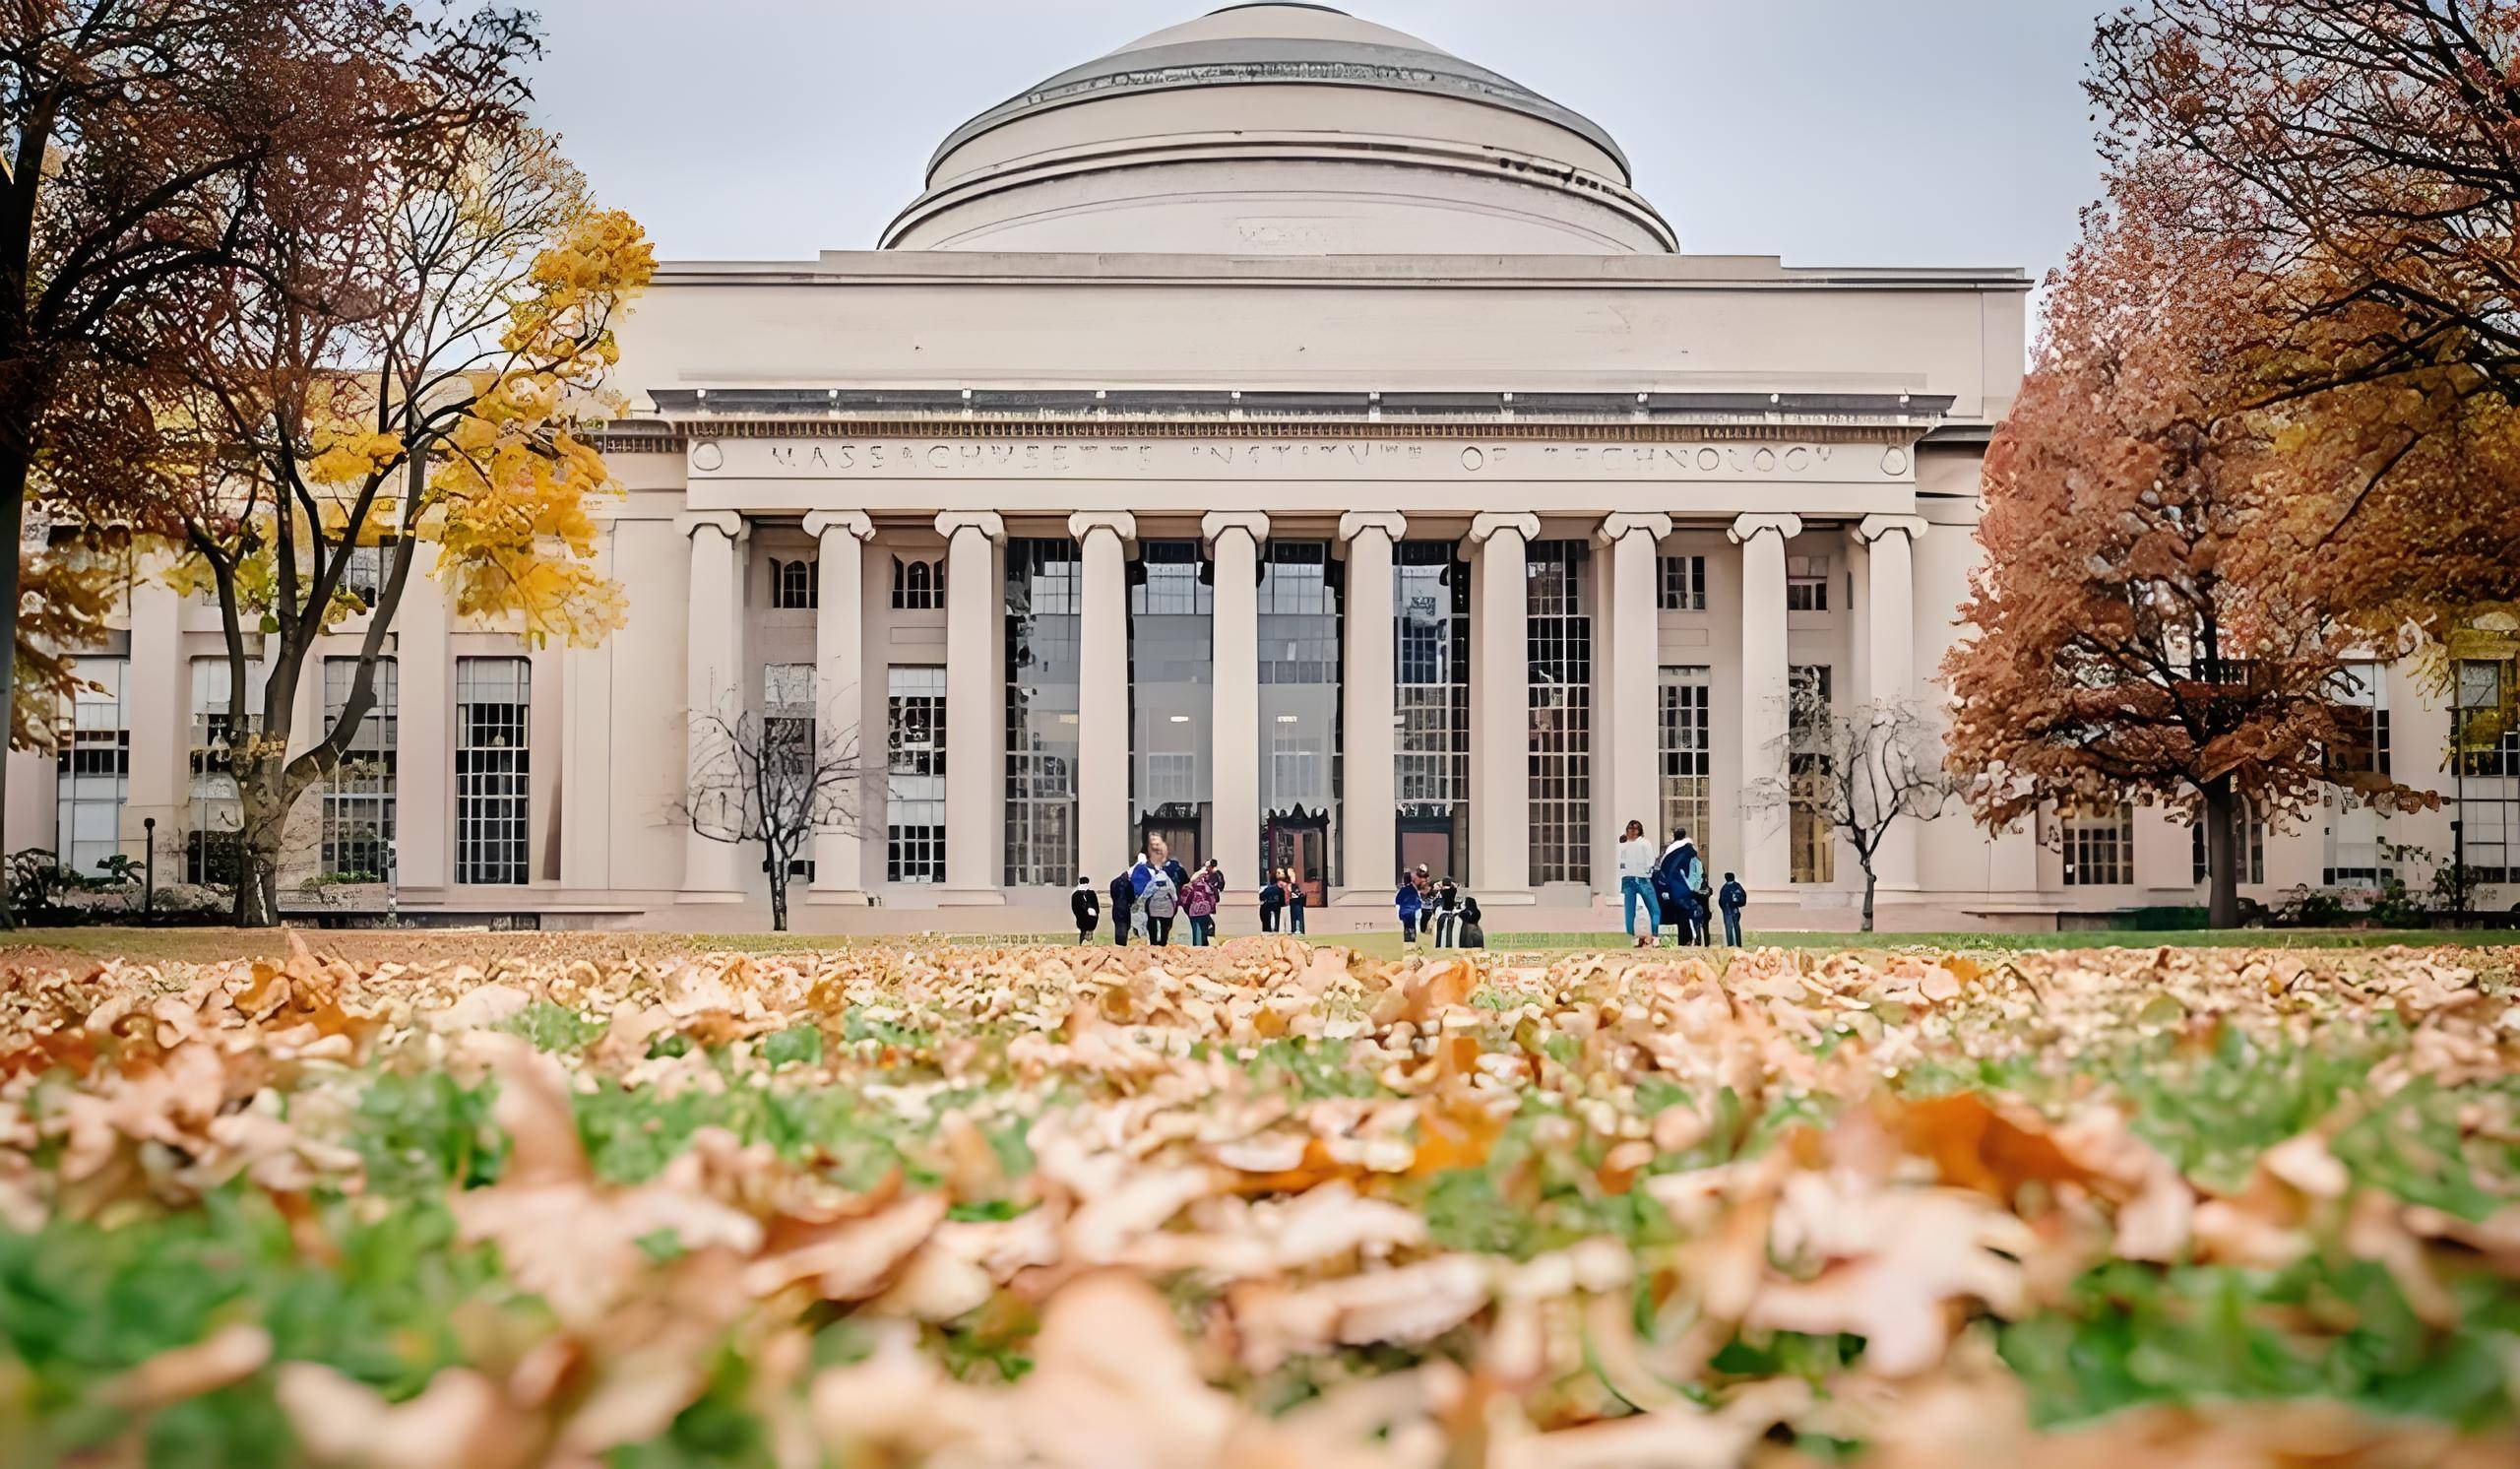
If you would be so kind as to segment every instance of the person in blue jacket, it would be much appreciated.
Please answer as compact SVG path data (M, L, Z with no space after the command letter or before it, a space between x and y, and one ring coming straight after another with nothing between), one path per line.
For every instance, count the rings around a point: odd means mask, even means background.
M1698 904L1697 889L1703 877L1703 865L1694 843L1684 828L1675 831L1672 841L1664 851L1657 864L1656 880L1672 899L1670 911L1677 928L1677 942L1684 944L1703 943L1705 938L1704 915Z
M1727 946L1739 947L1741 942L1740 917L1747 900L1747 893L1732 872L1728 871L1719 894L1719 905L1722 911Z
M1395 908L1401 923L1405 944L1414 944L1418 938L1419 920L1424 908L1424 897L1414 874L1404 871L1401 875L1395 895Z

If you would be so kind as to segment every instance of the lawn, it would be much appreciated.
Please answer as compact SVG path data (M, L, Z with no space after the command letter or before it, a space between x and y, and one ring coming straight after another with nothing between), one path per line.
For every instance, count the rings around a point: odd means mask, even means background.
M2009 1463L2510 1462L2520 1337L2520 1021L2506 953L2473 947L2227 946L2180 935L2095 935L2134 946L2017 949L1948 934L1719 953L1495 952L1403 958L1266 937L1168 951L896 941L814 947L639 935L332 933L295 937L84 931L9 951L0 1004L0 1443L6 1463L433 1466L912 1464L1564 1466Z

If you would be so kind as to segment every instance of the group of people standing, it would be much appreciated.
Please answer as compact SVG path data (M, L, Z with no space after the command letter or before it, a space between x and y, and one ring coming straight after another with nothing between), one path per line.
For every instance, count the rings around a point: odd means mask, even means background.
M1451 876L1434 881L1423 863L1402 874L1393 900L1405 942L1413 944L1422 938L1439 948L1484 948L1483 918L1475 898L1462 893Z
M1671 841L1658 853L1640 821L1629 821L1616 852L1626 929L1636 947L1656 946L1666 923L1676 928L1675 942L1701 945L1712 941L1708 926L1712 908L1721 910L1727 946L1740 944L1740 914L1748 894L1732 872L1726 872L1721 890L1709 889L1704 862L1685 828L1675 830ZM1647 924L1640 934L1637 920L1641 908Z
M1194 874L1173 858L1162 838L1149 838L1148 848L1129 869L1113 879L1108 888L1113 945L1122 947L1132 940L1157 945L1169 944L1176 920L1187 919L1190 945L1207 946L1216 936L1217 914L1222 906L1227 879L1218 861L1211 859ZM1102 908L1096 882L1089 876L1081 876L1071 896L1071 910L1081 943L1090 941L1101 922ZM1294 930L1302 930L1299 916Z

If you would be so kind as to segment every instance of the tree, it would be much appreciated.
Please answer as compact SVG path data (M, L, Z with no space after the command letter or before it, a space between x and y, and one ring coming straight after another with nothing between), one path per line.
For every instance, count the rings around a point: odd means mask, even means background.
M271 239L251 265L217 277L168 415L192 426L189 482L170 502L184 557L177 584L210 593L220 608L235 700L225 734L241 810L238 923L274 922L280 837L298 798L337 770L375 698L375 670L425 544L457 615L512 628L530 643L593 644L623 621L621 589L599 571L597 503L618 487L583 432L616 355L612 323L654 273L651 246L627 215L598 210L549 138L525 127L479 127L446 158L397 152L372 208L316 210ZM364 613L348 694L326 729L296 730L297 693L324 633ZM270 640L260 711L248 710L247 630ZM361 560L374 567L373 584L353 593L348 573Z
M305 194L336 186L378 137L440 137L516 111L524 96L512 65L536 45L524 16L489 10L429 20L388 0L32 0L0 15L0 605L25 611L19 548L29 495L39 494L75 525L120 524L154 489L152 390L165 366L178 298L206 271L232 268L246 233L270 219L260 203L274 187ZM0 663L0 704L15 710L16 659ZM462 78L489 78L486 90L448 84Z
M1949 759L1981 820L2000 828L2041 807L2157 802L2203 818L2207 835L2213 924L2237 924L2237 814L2245 805L2271 817L2298 811L2337 776L2324 756L2349 735L2337 707L2357 636L2330 617L2318 552L2288 509L2281 416L2254 405L2255 364L2271 319L2244 242L2200 235L2134 197L2089 216L2085 237L2050 281L2048 317L2033 371L1987 453L1979 540L1984 550L1960 617L1974 632L1952 648L1942 668L1954 698ZM2354 789L2370 800L2414 805L2433 799L2377 777L2359 777Z
M829 733L844 722L810 715L811 701L791 699L774 707L790 712L762 714L731 707L693 715L689 734L690 767L688 788L681 815L701 837L729 845L761 844L775 931L789 928L788 887L797 862L810 854L818 831L856 831L857 794L863 772L854 739L838 740Z
M1746 808L1783 813L1800 809L1854 848L1864 881L1860 929L1873 931L1877 883L1876 859L1890 830L1899 820L1929 821L1941 815L1957 793L1957 780L1943 768L1938 731L1921 711L1906 701L1875 701L1839 711L1817 686L1799 684L1788 695L1787 775L1753 782L1742 793Z
M2520 599L2520 260L2512 225L2520 214L2520 0L2156 0L2100 26L2090 92L2107 116L2111 197L2136 200L2223 261L2256 304L2261 338L2234 388L2244 407L2277 410L2285 452L2266 472L2283 476L2316 589L2336 614L2384 640L2410 625L2435 640L2485 610L2512 611Z

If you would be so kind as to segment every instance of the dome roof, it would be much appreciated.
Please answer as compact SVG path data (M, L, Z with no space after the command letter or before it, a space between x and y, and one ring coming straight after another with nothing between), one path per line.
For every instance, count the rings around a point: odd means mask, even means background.
M1624 253L1673 250L1670 227L1630 186L1628 162L1612 138L1592 120L1504 77L1402 32L1318 5L1273 1L1232 6L1155 32L1054 76L969 120L946 138L929 162L926 191L888 227L883 244L898 248L1289 253Z

